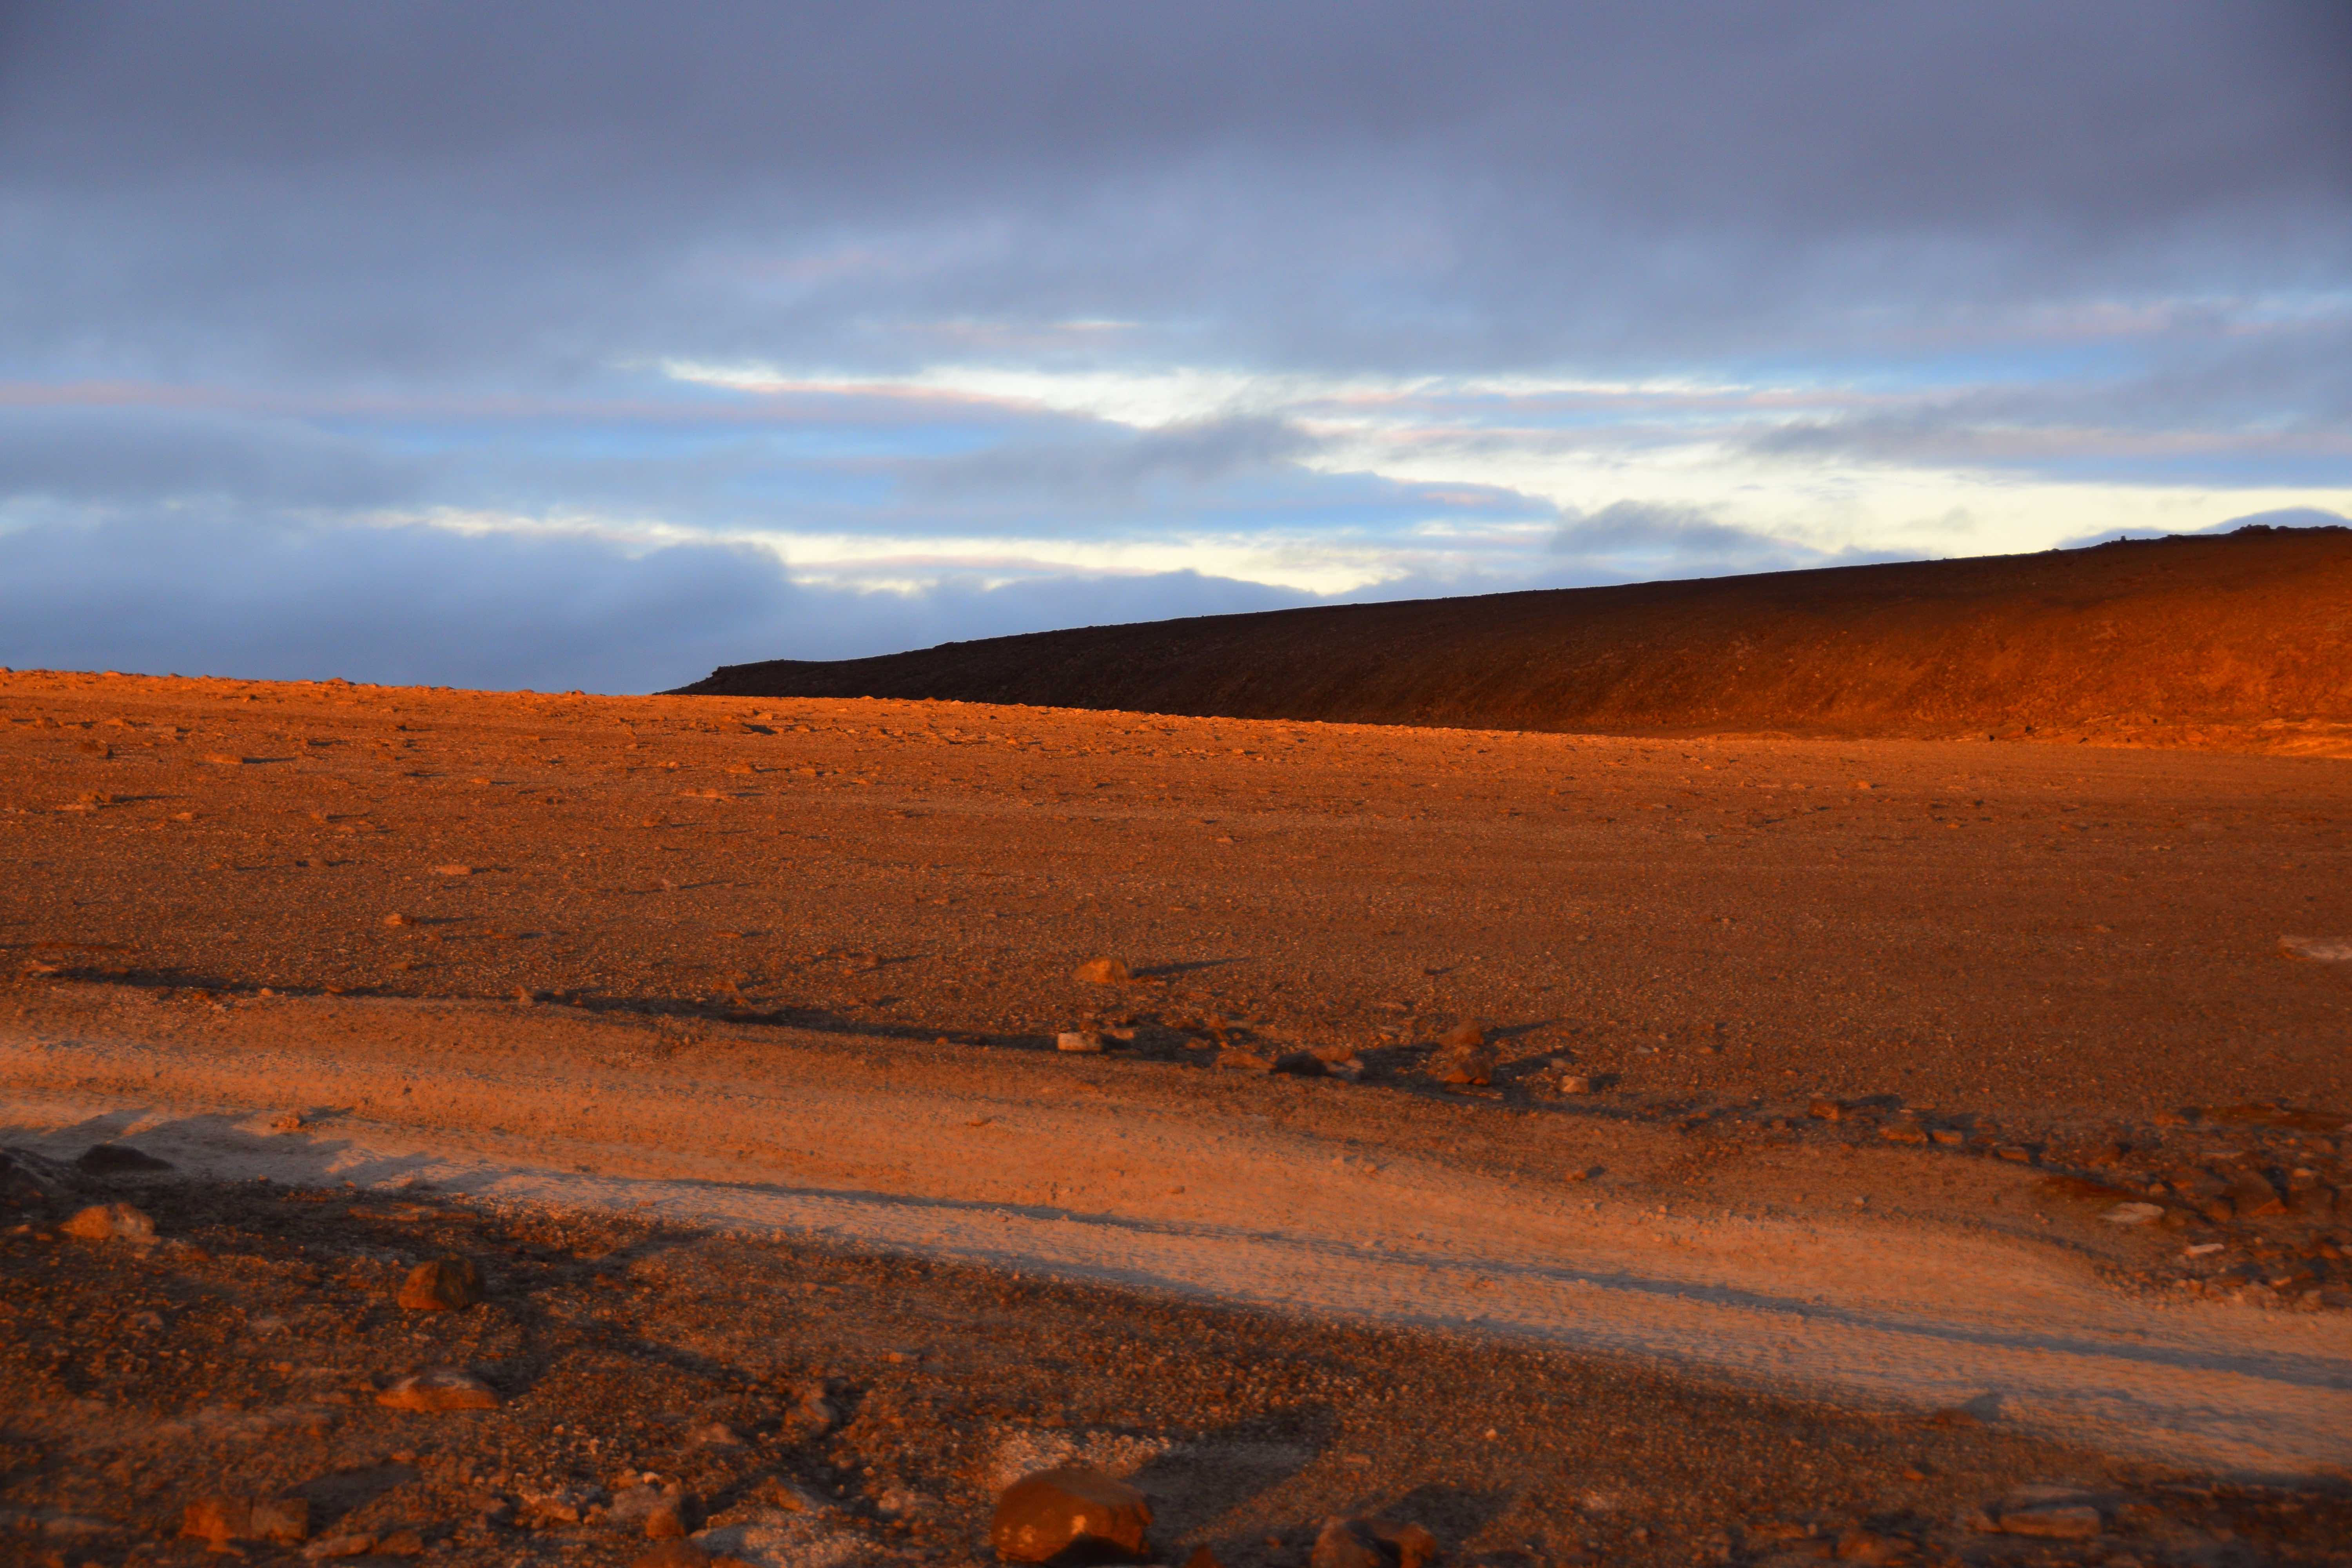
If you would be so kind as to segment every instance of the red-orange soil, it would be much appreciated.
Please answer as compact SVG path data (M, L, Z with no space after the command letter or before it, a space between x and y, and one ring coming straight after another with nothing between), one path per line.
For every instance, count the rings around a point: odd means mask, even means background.
M1294 1564L1325 1514L1380 1510L1426 1524L1462 1563L1762 1561L1835 1549L1875 1561L2344 1561L2352 1406L2352 773L2326 757L1922 740L1646 739L1139 716L945 702L514 695L31 673L0 677L0 1140L66 1160L103 1139L150 1148L178 1169L9 1187L0 1268L0 1557L114 1564L168 1557L181 1505L213 1491L303 1492L324 1528L446 1542L437 1562L629 1562L614 1526L530 1516L528 1499L648 1471L697 1495L743 1561L985 1561L986 1498L1006 1464L1076 1450L1123 1462L1163 1503L1162 1555ZM499 1410L425 1417L373 1403L392 1376L456 1362L498 1390ZM449 1251L480 1259L490 1300L462 1313L404 1314L392 1302L408 1265ZM2094 1533L2059 1541L1984 1529L2018 1487L2080 1488ZM111 1197L148 1208L160 1242L82 1242L58 1228L73 1208ZM1497 1047L1487 1084L1439 1082L1437 1037L1476 1018ZM794 1414L811 1379L834 1379L835 1426ZM1303 1050L1351 1079L1251 1069ZM1098 955L1136 971L1109 986L1073 978Z
M734 696L935 699L1200 715L1559 731L1759 733L1928 738L2024 738L2352 754L2352 530L2248 528L2226 536L2170 538L2032 554L1274 612L1037 633L838 662L779 660L722 668L684 692Z

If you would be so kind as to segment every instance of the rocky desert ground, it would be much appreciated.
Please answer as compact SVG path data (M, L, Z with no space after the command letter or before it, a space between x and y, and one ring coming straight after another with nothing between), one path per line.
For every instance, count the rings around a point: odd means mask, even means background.
M511 694L26 672L0 675L0 1558L28 1563L994 1563L998 1500L1025 1475L1076 1465L1149 1504L1145 1561L1290 1563L2255 1563L2352 1560L2352 764L2338 758L2036 741L1637 737L1166 717L945 701Z

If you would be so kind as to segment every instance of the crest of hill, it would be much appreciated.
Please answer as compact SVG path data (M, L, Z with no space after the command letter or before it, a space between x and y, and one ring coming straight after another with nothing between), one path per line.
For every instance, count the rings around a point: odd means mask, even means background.
M2223 535L2126 542L2042 553L1257 613L1033 633L843 661L778 660L723 667L679 695L939 700L1255 719L1612 733L1768 733L1903 737L1979 735L2239 747L2352 755L2352 529L2252 526Z

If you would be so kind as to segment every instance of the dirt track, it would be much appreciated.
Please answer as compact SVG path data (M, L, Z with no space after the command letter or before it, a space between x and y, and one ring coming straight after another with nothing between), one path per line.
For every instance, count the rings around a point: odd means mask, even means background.
M1684 1138L1641 1129L1517 1128L1509 1171L1454 1159L1482 1119L1327 1080L1220 1081L1132 1063L1003 1058L931 1046L872 1052L796 1032L727 1027L669 1052L649 1024L471 1007L295 1000L163 1020L133 995L0 1051L7 1125L71 1154L95 1124L204 1175L311 1184L422 1180L455 1193L886 1250L1391 1325L1440 1328L1644 1359L1760 1384L1925 1411L1973 1405L2089 1447L2225 1468L2290 1473L2352 1463L2352 1313L2281 1314L2116 1290L2091 1265L2155 1250L2077 1206L2040 1204L2031 1172L1893 1148L1718 1151L1708 1195L1664 1203ZM1876 1213L1794 1211L1749 1195L1785 1182L1793 1164L1822 1194L1870 1194ZM286 1110L308 1111L312 1130L272 1131ZM1605 1180L1563 1180L1600 1164Z

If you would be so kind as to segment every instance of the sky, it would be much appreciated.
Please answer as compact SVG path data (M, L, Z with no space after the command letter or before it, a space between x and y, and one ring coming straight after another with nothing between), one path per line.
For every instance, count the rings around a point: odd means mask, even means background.
M2037 550L2103 538L2352 515L2352 5L2335 0L1890 0L1618 4L165 4L0 0L0 665L556 689L655 690L751 658L851 657L1009 632L1239 610Z

